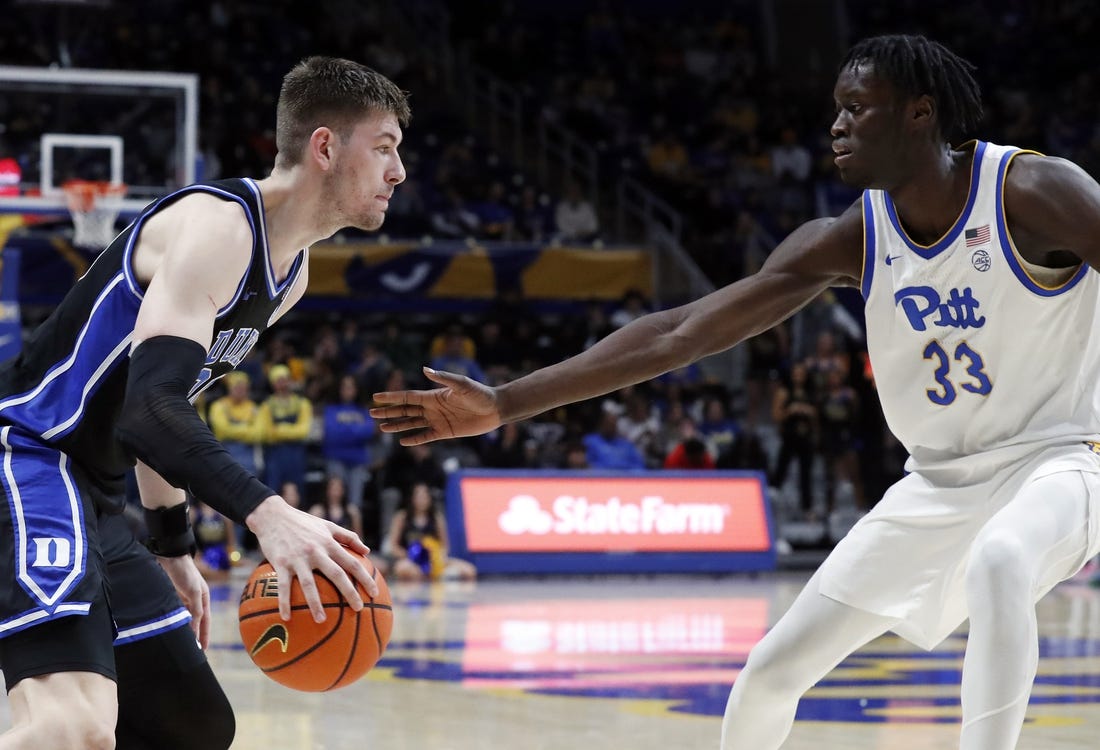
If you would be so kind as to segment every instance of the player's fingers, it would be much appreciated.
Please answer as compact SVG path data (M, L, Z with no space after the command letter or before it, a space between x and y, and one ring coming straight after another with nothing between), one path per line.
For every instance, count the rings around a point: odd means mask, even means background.
M370 549L360 538L356 533L330 522L330 530L334 539L343 546L351 549L363 555L370 554Z
M202 615L198 635L200 647L203 651L207 650L209 644L210 630L210 609L210 594L208 586L204 585L202 597Z
M297 575L302 592L311 613L315 622L320 623L326 619L326 615L318 590L311 566L306 563L297 570ZM283 586L280 581L280 593Z
M201 615L197 615L191 608L188 609L191 614L190 628L196 640L203 649L201 645L202 625L202 619Z
M273 567L276 573L278 601L278 607L281 619L285 621L289 621L291 617L290 592L293 576L292 572L285 567L277 566L273 563Z
M401 446L410 447L435 441L445 437L433 428L429 428L398 438Z
M428 379L436 383L447 387L456 388L463 388L469 385L469 379L465 376L445 371L435 370L429 367L423 367L423 373Z
M378 595L377 585L361 562L359 558L349 552L348 546L341 546L331 554L331 560L326 560L339 566L340 579L346 579L351 590L355 592L355 585L346 575L351 574L372 598ZM355 598L345 596L349 602L361 601L361 597L356 590ZM369 553L369 549L359 541L360 546L364 555ZM358 541L358 536L351 532L351 537ZM333 583L339 585L337 579L332 578Z
M418 429L423 429L429 427L430 423L428 419L424 417L411 417L388 420L378 424L380 431L388 433L395 433Z
M424 402L424 393L419 391L395 391L393 392L382 392L374 394L373 401L377 404L418 406Z
M344 565L344 559L338 563L331 559L326 560L317 566L319 570L339 591L347 603L356 611L362 610L363 600L355 584L348 575L349 572L356 573L355 568L361 567L353 557L347 555L348 559Z
M423 416L423 407L414 405L397 404L399 405L380 407L374 407L370 409L370 415L376 419L385 419L390 420L419 417Z

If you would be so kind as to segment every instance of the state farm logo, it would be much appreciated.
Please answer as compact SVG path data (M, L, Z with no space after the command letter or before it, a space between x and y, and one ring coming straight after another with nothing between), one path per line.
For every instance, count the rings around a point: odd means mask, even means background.
M624 502L618 497L612 497L604 503L590 501L582 496L560 495L553 501L551 512L544 509L536 497L529 495L516 495L510 499L508 507L498 518L499 529L512 536L527 534L544 535L599 534L656 535L691 534L722 534L731 509L726 503L669 503L660 495L645 495L636 503Z

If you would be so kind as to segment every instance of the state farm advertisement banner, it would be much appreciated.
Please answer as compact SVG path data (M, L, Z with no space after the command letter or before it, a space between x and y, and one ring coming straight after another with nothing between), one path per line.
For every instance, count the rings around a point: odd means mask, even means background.
M762 552L771 549L764 498L760 480L754 477L658 477L648 474L636 477L548 476L463 476L460 481L467 547L470 552L706 552Z

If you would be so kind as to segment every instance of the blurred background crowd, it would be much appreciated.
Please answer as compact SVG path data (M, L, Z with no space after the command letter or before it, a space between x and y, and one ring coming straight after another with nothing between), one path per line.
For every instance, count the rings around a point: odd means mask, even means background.
M834 70L845 48L858 37L896 31L926 33L976 63L987 107L980 137L1070 158L1100 177L1100 73L1089 58L1100 28L1100 10L1085 0L1041 4L1016 0L965 3L855 0L816 3L701 0L680 5L648 0L509 2L308 3L297 0L186 2L160 0L70 10L70 28L61 36L54 7L15 4L5 14L23 33L0 35L0 64L193 71L201 77L202 178L266 174L274 159L274 106L281 77L298 58L317 53L347 56L376 67L410 91L414 117L402 149L410 178L396 191L383 232L390 237L562 244L595 248L645 241L621 222L622 184L640 184L651 202L677 217L678 242L712 285L724 285L758 269L779 239L807 219L839 212L856 196L836 180L829 143ZM866 510L901 473L905 456L883 422L865 349L858 293L828 293L783 325L746 343L734 377L715 378L692 366L603 398L554 411L478 438L406 450L378 431L365 410L372 392L425 385L420 369L425 364L495 384L580 351L614 329L663 303L639 293L546 314L509 289L487 308L443 314L430 311L353 313L310 307L268 334L237 375L198 406L220 439L270 484L314 511L359 527L371 546L400 549L419 496L441 497L448 473L459 467L594 469L738 468L765 471L783 520L821 526L801 542L829 543L825 519L837 509ZM513 142L461 100L455 76L527 113L574 144L587 169L553 170L522 146L522 131ZM16 160L26 182L38 180L30 146L49 124L50 115L10 117L0 98L0 156ZM147 184L165 158L156 119L171 116L151 106L141 120L116 123L118 131L134 132L150 174L127 174L127 182ZM798 12L805 24L784 24L784 15Z

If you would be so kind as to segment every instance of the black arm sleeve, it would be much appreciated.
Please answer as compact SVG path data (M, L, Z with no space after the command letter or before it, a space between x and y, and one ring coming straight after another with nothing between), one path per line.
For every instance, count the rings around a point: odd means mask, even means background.
M125 399L116 430L116 437L127 451L150 467L173 486L185 489L213 508L240 524L265 498L278 494L260 482L231 457L188 401L188 394L205 362L206 353L201 345L188 339L171 336L157 336L140 343L131 355Z

